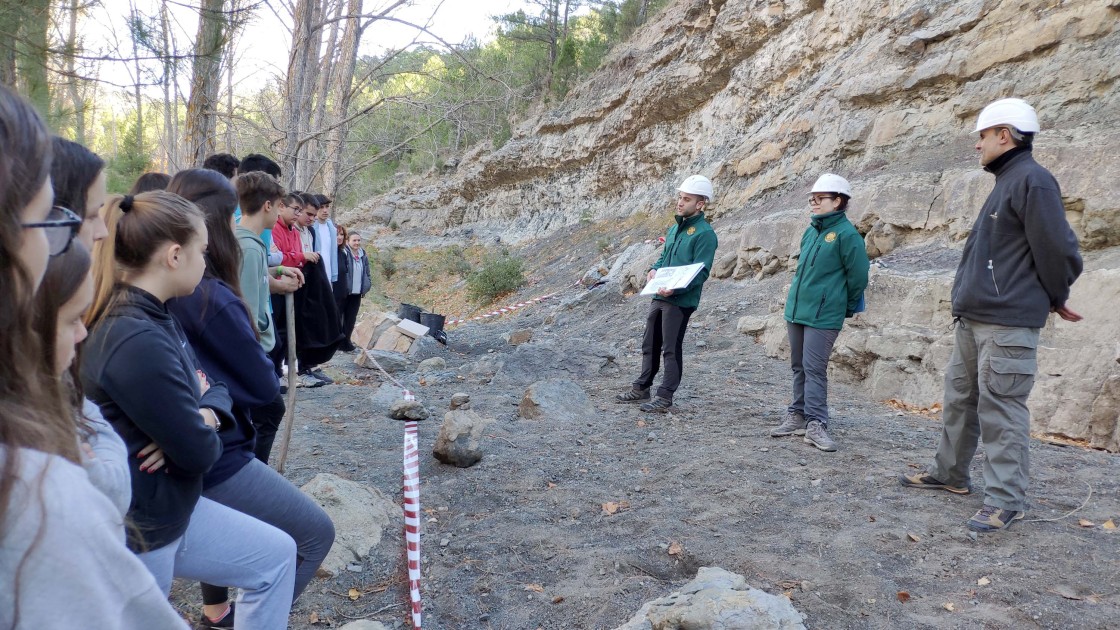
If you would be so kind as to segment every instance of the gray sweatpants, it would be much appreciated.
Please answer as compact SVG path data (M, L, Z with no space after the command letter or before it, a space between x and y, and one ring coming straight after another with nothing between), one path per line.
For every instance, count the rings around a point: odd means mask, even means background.
M787 412L800 414L807 421L819 421L823 425L828 426L827 381L827 366L832 349L840 331L815 328L799 324L787 322L787 331L791 353L791 366L793 374L793 400Z
M1026 402L1034 383L1037 367L1036 355L1040 329L1010 327L982 323L961 318L957 322L953 355L946 370L943 418L943 433L929 474L941 482L954 486L964 486L969 483L969 468L981 437L985 445L986 459L984 468L985 490L984 504L1008 510L1025 511L1029 472L1029 412Z

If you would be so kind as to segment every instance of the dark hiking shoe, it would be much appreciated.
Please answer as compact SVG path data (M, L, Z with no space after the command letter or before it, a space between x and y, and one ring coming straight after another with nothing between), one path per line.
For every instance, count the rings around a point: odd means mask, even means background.
M234 628L235 610L235 603L230 601L228 612L220 619L216 621L209 619L203 613L194 626L194 630L218 630Z
M333 379L326 375L321 369L317 367L309 371L309 374L313 377L323 382L324 385L329 385L334 383Z
M807 422L801 414L793 412L788 412L784 418L781 424L770 432L770 437L783 437L793 435L805 435Z
M836 444L828 434L825 425L818 421L812 421L807 424L803 438L805 442L814 446L822 451L828 452L832 452L836 451Z
M651 396L649 389L644 389L632 388L631 390L617 395L616 400L617 403L636 403L650 400Z
M1026 512L1006 510L985 504L976 514L967 521L966 525L971 530L979 532L992 532L1006 529L1014 522L1024 518Z
M925 489L941 489L955 494L962 495L970 494L971 489L967 486L963 487L956 487L943 483L924 472L920 472L911 475L903 474L899 476L899 480L900 484L906 487Z
M327 384L321 380L316 378L309 373L301 373L297 375L297 387L304 388L311 388L320 387Z
M651 413L665 413L672 409L672 401L658 396L640 406L640 411Z

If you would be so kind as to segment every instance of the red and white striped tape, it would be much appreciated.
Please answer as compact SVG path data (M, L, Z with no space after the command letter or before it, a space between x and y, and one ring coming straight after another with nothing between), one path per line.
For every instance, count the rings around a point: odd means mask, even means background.
M445 326L458 325L470 321L478 321L493 317L504 315L524 307L555 297L559 293L557 292L531 299L531 300L500 308L497 310L470 318L459 319L446 322Z
M418 434L416 421L405 422L402 490L404 501L405 529L411 609L414 630L422 630L422 605L420 589L421 576L420 561L420 516ZM416 400L408 390L404 390L404 400Z

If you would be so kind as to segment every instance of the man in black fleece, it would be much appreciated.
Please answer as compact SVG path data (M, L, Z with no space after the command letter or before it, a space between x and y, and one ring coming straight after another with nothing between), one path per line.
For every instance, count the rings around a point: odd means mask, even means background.
M1003 529L1024 516L1028 481L1029 411L1026 402L1035 380L1039 331L1052 311L1067 321L1078 322L1082 317L1066 306L1072 285L1083 269L1078 243L1066 219L1059 186L1050 172L1032 159L1032 136L1040 130L1035 110L1021 99L1001 99L983 109L978 121L980 164L996 177L995 186L982 207L965 244L952 289L952 313L956 322L954 351L945 375L944 430L933 464L924 472L902 475L899 482L908 487L942 489L957 494L969 494L969 468L981 436L986 446L984 507L966 523L971 530L987 532Z

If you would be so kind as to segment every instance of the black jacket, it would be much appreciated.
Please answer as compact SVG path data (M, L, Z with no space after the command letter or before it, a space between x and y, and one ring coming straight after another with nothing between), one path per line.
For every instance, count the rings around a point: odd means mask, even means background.
M132 500L127 517L136 527L141 539L128 541L135 551L159 549L183 535L202 490L203 476L222 455L221 438L204 423L198 409L208 407L218 415L224 427L233 427L232 402L225 385L212 381L206 394L201 393L196 371L200 367L183 333L163 303L149 293L133 287L117 287L120 300L92 330L82 352L81 378L87 397L96 403L127 446L132 483ZM165 452L166 470L150 474L139 470L138 452L153 441Z
M1036 162L1028 149L1019 148L1005 153L985 168L996 175L995 187L985 202L967 239L952 289L952 315L990 324L1032 328L1043 327L1051 310L1064 305L1070 294L1070 288L1082 271L1078 242L1066 219L1058 184L1050 172Z
M355 272L354 258L348 246L341 246L338 255L339 261L338 280L334 282L334 291L336 299L340 300L351 294L352 288L352 279ZM361 252L360 263L362 278L360 294L364 296L370 289L372 285L369 259L363 248Z

